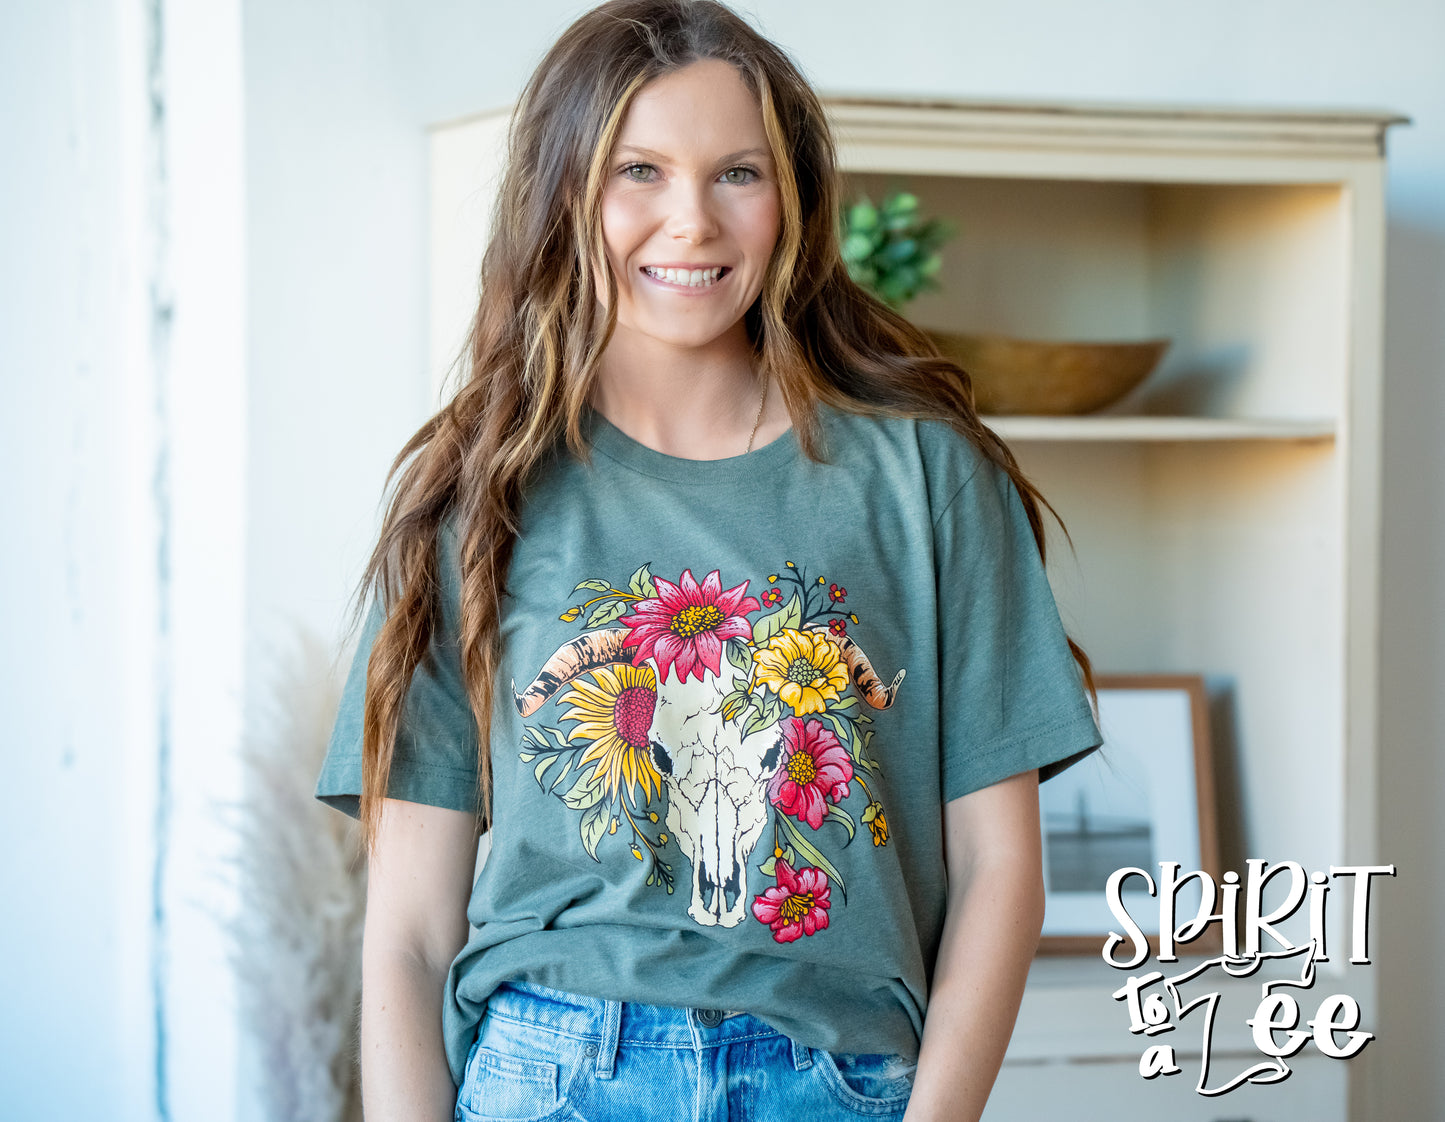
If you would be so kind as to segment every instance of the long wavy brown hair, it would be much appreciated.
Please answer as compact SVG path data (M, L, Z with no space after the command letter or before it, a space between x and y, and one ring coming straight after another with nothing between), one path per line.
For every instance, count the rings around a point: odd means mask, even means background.
M561 35L526 84L511 120L506 163L480 277L480 297L462 357L462 383L450 402L424 424L399 453L386 480L392 492L377 543L357 589L356 608L377 597L387 613L371 649L366 682L360 815L367 848L373 848L404 699L440 621L438 537L444 521L456 527L461 577L460 632L462 671L478 738L478 828L489 827L491 798L490 733L501 655L500 610L522 502L545 457L560 445L587 462L583 418L598 365L616 322L616 281L604 262L600 204L615 141L632 98L646 83L697 61L716 58L734 66L759 103L778 179L783 219L760 297L744 318L759 372L779 386L803 453L820 460L819 402L847 412L944 420L1010 475L1020 495L1042 558L1046 547L1040 507L1052 511L1003 443L977 416L968 374L939 353L925 334L850 280L839 253L839 188L833 141L820 100L788 56L723 4L707 0L612 0L584 14ZM1089 690L1094 690L1089 659L1069 640Z

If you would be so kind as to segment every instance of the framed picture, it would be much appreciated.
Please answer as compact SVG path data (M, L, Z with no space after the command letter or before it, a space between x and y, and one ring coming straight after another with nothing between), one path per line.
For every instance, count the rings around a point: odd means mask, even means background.
M1115 869L1131 866L1147 870L1157 883L1160 861L1178 861L1182 872L1202 869L1219 881L1219 860L1206 697L1202 678L1195 675L1097 676L1099 718L1104 747L1040 786L1047 908L1039 954L1099 954L1110 930L1123 932L1107 903L1104 886ZM1158 952L1159 904L1140 877L1129 877L1123 885L1122 902ZM1195 914L1201 897L1196 883L1180 890L1176 907L1180 923ZM1209 937L1186 944L1187 952L1207 953L1219 941L1215 924Z

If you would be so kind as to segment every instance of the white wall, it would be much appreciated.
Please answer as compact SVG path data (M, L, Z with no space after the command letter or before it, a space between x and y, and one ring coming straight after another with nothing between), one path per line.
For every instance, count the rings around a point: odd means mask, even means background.
M0 35L5 176L0 179L0 355L6 398L0 413L1 521L7 532L0 560L0 613L7 641L0 662L6 797L0 868L0 954L8 964L0 1002L0 1114L17 1119L65 1118L100 1109L113 1118L206 1117L212 1099L234 1100L237 1035L224 932L233 897L227 886L228 833L218 823L217 801L234 796L242 694L242 578L245 352L241 41L238 1L174 0L170 3L75 1L7 7Z
M11 794L0 822L1 957L10 965L0 1015L0 1078L7 1119L67 1118L81 1101L124 1119L256 1117L222 978L198 985L216 951L197 902L227 905L205 881L216 838L198 820L205 796L227 785L242 674L253 695L298 626L332 637L366 553L389 460L426 413L425 124L510 101L549 40L586 5L543 0L525 5L454 0L73 0L8 7L0 17L0 128L0 369L7 400L0 413L1 616L9 642L0 658L0 702L10 717L0 747ZM1417 121L1392 133L1386 356L1383 695L1384 856L1401 867L1380 914L1381 1073L1391 1084L1392 1119L1445 1117L1445 972L1435 958L1433 932L1445 929L1445 878L1429 858L1445 852L1444 799L1445 453L1434 432L1445 411L1445 149L1445 5L1438 0L1221 2L1187 6L1128 0L942 4L939 0L769 0L751 9L823 89L980 96L1390 107ZM145 106L150 14L163 11L169 116L157 126ZM172 704L170 772L180 804L158 814L156 730ZM173 338L157 330L149 281L161 275L177 296ZM177 484L170 545L157 547L156 474ZM151 163L155 137L170 137L170 172ZM182 235L157 248L158 212ZM174 628L160 628L160 604L170 602ZM209 744L198 718L216 714ZM169 1032L157 1066L157 1025Z
M121 32L108 4L39 7L8 15L0 39L0 74L27 74L25 101L11 83L0 105L0 136L7 170L0 174L0 357L5 403L0 410L0 521L0 613L5 637L0 670L5 726L0 743L7 795L0 821L0 899L6 901L0 955L22 968L7 971L0 1025L0 1082L16 1118L58 1117L73 1076L70 1062L97 1038L116 1038L129 1026L144 1027L144 981L148 973L144 943L102 939L96 930L125 911L124 894L144 876L143 866L115 860L120 815L110 808L127 790L124 734L128 679L121 671L134 630L123 600L144 563L127 534L126 515L137 481L114 469L128 460L131 435L115 421L125 414L123 319L131 309L121 282L126 244L120 183L125 172L112 109L122 79L115 45ZM143 1082L150 1067L147 1035L134 1031L133 1045L100 1049L90 1090L110 1089L126 1107L144 1106L145 1090L125 1078L131 1068ZM88 1008L89 1024L69 1014ZM144 918L126 917L145 935Z

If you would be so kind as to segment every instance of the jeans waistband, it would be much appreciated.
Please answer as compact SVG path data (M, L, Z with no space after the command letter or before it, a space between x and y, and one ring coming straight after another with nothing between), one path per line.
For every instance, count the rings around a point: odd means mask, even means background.
M793 1065L800 1071L812 1065L814 1058L811 1048L782 1034L762 1020L745 1012L654 1005L600 998L566 992L524 981L505 981L489 996L486 1015L508 1018L586 1040L585 1051L599 1079L613 1079L620 1045L687 1048L698 1052L735 1041L780 1036L790 1042Z
M515 980L501 982L487 1000L487 1012L578 1037L605 1036L609 1020L615 1019L618 1033L624 1041L692 1047L766 1035L780 1035L776 1029L745 1011L666 1006L613 1000L561 991L531 982Z

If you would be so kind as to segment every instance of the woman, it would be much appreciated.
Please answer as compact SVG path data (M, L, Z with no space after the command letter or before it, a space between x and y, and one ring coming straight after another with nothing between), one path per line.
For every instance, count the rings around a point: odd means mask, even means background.
M362 587L374 600L316 793L363 820L371 859L363 960L362 1069L367 1119L790 1117L978 1117L1002 1059L1043 918L1037 782L1098 746L1086 658L1064 635L1043 571L1040 498L972 408L968 381L910 325L849 282L836 245L838 202L831 141L817 98L784 54L719 3L617 0L581 16L540 63L517 108L461 389L399 454L397 486ZM472 885L478 830L491 826L491 851Z

